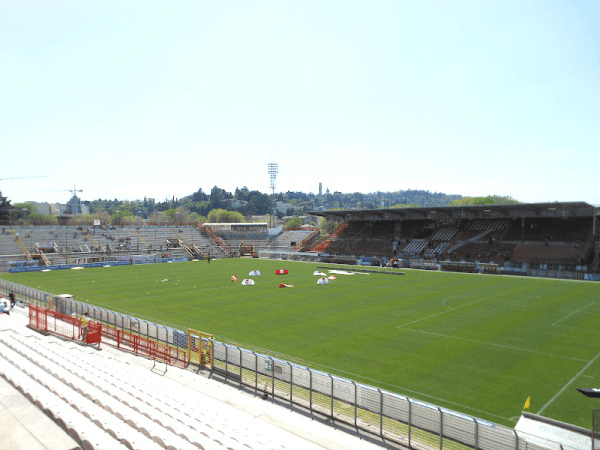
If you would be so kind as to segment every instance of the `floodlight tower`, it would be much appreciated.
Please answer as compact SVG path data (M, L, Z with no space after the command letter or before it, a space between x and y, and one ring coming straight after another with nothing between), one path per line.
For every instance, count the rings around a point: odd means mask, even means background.
M276 163L268 163L268 171L270 178L270 187L272 190L272 194L274 195L275 188L276 182L276 176L278 172L278 164Z
M268 163L268 171L270 178L270 188L272 189L272 193L271 202L275 201L274 200L274 194L276 182L276 176L278 172L278 163ZM269 222L269 227L273 227L273 216L275 213L275 208L271 204L271 212Z

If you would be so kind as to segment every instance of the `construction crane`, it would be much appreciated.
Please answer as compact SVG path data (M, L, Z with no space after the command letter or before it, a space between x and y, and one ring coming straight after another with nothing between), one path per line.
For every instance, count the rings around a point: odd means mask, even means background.
M47 176L21 176L19 177L14 177L4 178L0 178L0 181L11 180L23 179L38 178L43 178Z
M77 190L74 185L73 189L59 190L53 191L56 192L71 192L73 197L77 196L76 195L76 192L84 192L81 189Z
M76 196L76 192L83 192L83 190L76 190L75 188L75 184L72 190L71 189L65 190L71 192L72 192L74 198Z

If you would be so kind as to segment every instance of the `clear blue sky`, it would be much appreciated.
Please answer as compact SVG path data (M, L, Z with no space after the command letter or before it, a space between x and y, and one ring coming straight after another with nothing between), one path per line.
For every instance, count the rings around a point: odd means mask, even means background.
M270 193L267 163L279 163L276 191L317 192L319 181L331 191L364 192L420 189L468 196L509 195L524 202L585 201L600 205L600 0L588 1L329 1L86 1L0 1L0 180L0 191L14 203L29 200L66 202L74 185L84 200L183 197L201 188L208 192L215 185L233 192L237 186ZM13 180L7 177L46 176Z

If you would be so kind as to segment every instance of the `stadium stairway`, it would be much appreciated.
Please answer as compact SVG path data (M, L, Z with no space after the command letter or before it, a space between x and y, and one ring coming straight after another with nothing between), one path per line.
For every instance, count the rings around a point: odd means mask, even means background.
M0 414L0 449L126 449L208 449L212 450L321 449L374 449L387 447L384 443L333 427L311 417L264 400L225 384L183 369L170 367L162 374L152 370L154 362L115 349L106 345L99 350L75 342L41 334L28 328L28 309L16 307L10 315L0 315L0 390L2 394Z

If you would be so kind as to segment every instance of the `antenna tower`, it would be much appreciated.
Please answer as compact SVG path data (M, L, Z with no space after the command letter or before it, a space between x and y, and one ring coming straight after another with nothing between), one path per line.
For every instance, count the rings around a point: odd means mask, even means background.
M270 178L270 187L272 191L273 196L274 194L276 183L276 176L278 172L278 164L276 163L268 163L268 171Z

